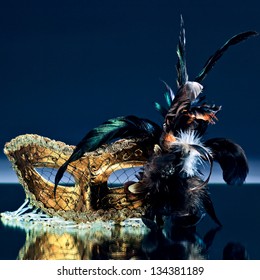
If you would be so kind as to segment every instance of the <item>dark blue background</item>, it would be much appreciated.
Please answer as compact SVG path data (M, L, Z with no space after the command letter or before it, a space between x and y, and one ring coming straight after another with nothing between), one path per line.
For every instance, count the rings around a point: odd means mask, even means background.
M213 1L199 0L195 1L149 0L49 1L1 1L0 8L0 89L1 99L0 122L0 147L17 135L27 133L35 133L71 144L75 144L84 136L86 132L109 118L131 114L148 118L160 123L161 119L153 107L154 100L162 102L165 89L160 79L164 80L176 90L175 80L176 46L179 32L180 14L183 15L186 28L188 60L188 71L191 80L198 74L208 57L229 38L237 33L248 30L260 31L260 4L259 0L237 1ZM233 139L243 147L250 158L257 158L259 154L258 133L260 116L259 107L260 96L259 87L259 37L249 40L229 50L210 73L203 84L208 101L224 106L219 115L219 122L209 130L207 137L216 136L225 136Z
M161 119L153 107L154 100L163 102L164 85L159 80L164 79L175 90L175 80L176 46L179 33L180 13L186 23L188 72L191 80L198 74L208 57L229 38L235 34L248 30L260 31L260 0L215 1L201 0L192 1L156 0L89 0L75 1L59 0L6 1L0 0L0 152L0 158L5 156L1 150L6 142L20 134L34 133L75 145L86 132L109 118L131 114L148 118L160 123ZM231 138L242 146L252 161L259 158L260 154L258 134L260 117L259 67L260 63L259 48L260 36L249 40L229 50L210 73L203 84L208 101L223 106L218 123L209 129L207 137L223 136ZM253 259L258 259L258 227L253 237L246 221L252 228L257 220L253 214L260 213L253 208L259 206L253 199L259 197L251 192L237 196L223 194L221 189L217 211L227 230L221 233L214 242L213 256L221 257L219 251L226 240L240 241L247 247ZM23 194L22 188L18 195L16 189L9 189L12 193L7 192L5 186L5 193L1 197L1 211L14 210L21 204L18 200ZM3 241L0 258L15 258L24 238L23 232L7 252ZM11 236L17 236L17 230L1 228L5 242ZM245 210L244 216L235 209ZM228 213L233 216L225 222ZM220 238L223 233L227 234L224 239ZM245 196L248 200L241 202Z

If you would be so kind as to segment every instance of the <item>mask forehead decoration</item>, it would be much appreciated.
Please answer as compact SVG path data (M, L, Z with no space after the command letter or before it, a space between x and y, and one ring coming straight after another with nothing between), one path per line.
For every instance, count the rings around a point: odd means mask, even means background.
M181 24L179 40L177 47L177 88L176 93L166 84L166 107L155 102L155 107L163 117L163 124L159 125L150 120L130 115L111 119L89 131L76 146L69 146L64 143L36 135L20 135L6 144L4 151L11 162L26 193L26 202L16 211L2 213L2 219L45 221L49 217L63 225L72 221L74 226L96 221L112 221L123 225L127 219L142 218L143 223L151 229L162 226L166 216L172 217L176 224L183 226L193 226L207 213L220 226L220 222L216 215L207 187L211 174L213 161L217 161L223 170L223 177L227 184L243 184L248 172L248 165L244 151L239 145L225 138L202 139L209 125L214 124L221 106L209 105L202 94L203 87L202 82L228 48L258 34L254 31L247 31L232 37L208 59L200 73L192 80L188 79L186 64L186 44L184 24L181 16ZM210 171L206 179L201 177L199 166L207 162L210 166ZM108 183L111 176L120 177L115 188ZM132 169L140 167L137 172ZM132 172L134 176L128 176Z

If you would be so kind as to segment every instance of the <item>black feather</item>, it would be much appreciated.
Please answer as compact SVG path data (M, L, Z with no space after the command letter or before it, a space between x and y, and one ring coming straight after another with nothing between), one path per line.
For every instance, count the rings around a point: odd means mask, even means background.
M200 83L205 78L209 71L213 68L217 61L221 58L224 53L230 46L235 45L249 38L250 37L258 35L258 33L254 31L248 31L236 35L234 36L230 39L219 49L210 57L204 66L202 70L199 74L195 79L195 81Z
M204 193L204 196L202 200L203 201L203 205L205 210L208 214L213 220L217 224L220 226L222 226L221 222L219 220L216 215L212 201L208 193Z
M72 154L68 160L60 167L56 174L55 180L54 195L56 192L56 188L61 179L69 164L79 159L87 152L93 151L102 145L107 143L117 138L130 137L141 137L145 136L149 137L151 141L158 142L161 134L162 130L157 124L147 119L139 118L135 116L127 116L125 117L118 117L107 121L95 128L88 132L84 138L77 144Z
M215 138L206 140L205 145L211 149L213 153L213 159L218 161L223 171L223 177L227 184L233 185L237 185L242 184L245 180L249 170L248 165L247 159L243 150L239 145L230 140L223 138Z
M178 87L180 87L185 84L188 80L187 70L186 65L186 42L185 33L184 22L182 16L181 17L181 23L180 30L179 41L177 47L177 54L178 58L176 66L177 74L177 83Z

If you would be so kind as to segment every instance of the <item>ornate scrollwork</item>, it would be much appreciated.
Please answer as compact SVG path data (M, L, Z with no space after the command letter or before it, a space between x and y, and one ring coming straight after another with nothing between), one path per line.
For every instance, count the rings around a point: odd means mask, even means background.
M147 160L152 147L146 139L122 139L109 145L102 146L93 152L87 153L80 159L72 163L68 167L67 172L73 183L64 182L58 186L55 199L53 191L55 183L38 171L42 168L48 169L50 174L54 172L68 159L72 152L74 147L59 141L52 140L48 138L31 134L18 136L5 145L4 151L16 172L20 182L24 188L27 198L33 206L40 209L49 215L54 216L58 215L67 220L72 220L79 223L100 220L107 221L111 219L118 223L130 217L136 218L141 217L143 210L143 194L135 195L125 191L124 182L115 188L108 187L107 181L110 175L114 172L121 169L134 167L143 166Z

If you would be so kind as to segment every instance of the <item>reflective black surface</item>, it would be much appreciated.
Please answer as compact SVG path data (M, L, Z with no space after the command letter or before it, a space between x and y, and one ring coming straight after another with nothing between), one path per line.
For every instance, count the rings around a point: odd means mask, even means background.
M104 228L75 230L60 230L48 228L44 230L38 228L27 230L6 226L0 223L0 259L127 259L249 259L260 259L260 201L260 184L248 184L241 186L229 186L224 185L210 185L211 196L218 216L224 227L218 228L207 215L199 224L196 229L192 228L179 230L168 227L162 232L153 233L143 228L125 228L115 227L111 229ZM17 184L1 184L0 189L0 212L16 210L24 201L24 193L22 187Z

